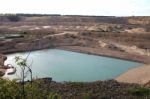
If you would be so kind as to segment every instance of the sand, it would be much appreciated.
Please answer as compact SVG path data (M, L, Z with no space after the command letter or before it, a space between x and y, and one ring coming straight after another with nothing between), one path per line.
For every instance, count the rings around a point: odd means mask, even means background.
M145 84L149 82L150 82L150 65L145 65L143 66L131 69L126 72L115 79L116 80L119 82L132 83L136 83L144 85Z

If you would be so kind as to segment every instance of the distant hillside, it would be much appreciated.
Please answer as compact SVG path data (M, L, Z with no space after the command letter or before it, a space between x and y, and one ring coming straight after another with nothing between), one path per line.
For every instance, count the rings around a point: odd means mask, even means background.
M128 23L133 24L147 25L150 25L150 17L131 17L128 19Z
M51 24L57 24L65 22L65 23L68 22L75 23L73 22L84 23L104 23L121 24L132 24L137 25L135 24L140 25L146 25L150 24L150 17L122 17L106 16L87 16L71 15L67 15L51 14L53 15L45 14L1 14L0 17L0 22L25 22L29 23L36 22L37 25L38 22L43 23L41 22Z
M70 15L44 15L34 14L36 15L32 14L31 15L29 14L18 14L14 15L10 14L5 14L7 15L2 15L0 16L1 20L1 21L6 22L11 21L9 22L14 21L26 21L24 22L28 21L32 22L39 21L44 21L59 22L97 22L112 23L125 23L126 21L126 19L122 17L105 16L86 16ZM18 19L18 20L15 19L19 18ZM22 20L19 20L20 19Z

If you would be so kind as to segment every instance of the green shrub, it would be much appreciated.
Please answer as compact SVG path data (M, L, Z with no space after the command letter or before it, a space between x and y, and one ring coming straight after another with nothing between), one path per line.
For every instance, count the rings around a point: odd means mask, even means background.
M21 96L20 91L20 86L18 86L18 84L14 81L0 79L0 99L15 99Z
M71 86L75 88L80 88L84 87L85 84L82 82L71 82L70 85Z
M128 90L128 94L129 93L133 95L139 96L150 95L150 88L140 87L136 88L133 88Z
M42 87L44 86L42 82L37 80L38 81L34 81L32 84L32 86L30 82L25 84L25 98L23 95L22 90L21 86L22 88L21 84L16 82L17 81L12 81L8 80L0 79L0 99L61 99L61 96L58 94L54 92L47 90L44 88Z
M90 93L82 93L83 99L92 99L92 97Z
M61 99L61 96L59 94L55 93L51 93L48 95L48 99Z

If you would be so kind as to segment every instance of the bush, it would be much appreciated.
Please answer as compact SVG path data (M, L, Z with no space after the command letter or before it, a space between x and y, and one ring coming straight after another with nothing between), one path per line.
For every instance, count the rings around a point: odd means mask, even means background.
M82 93L83 99L91 99L92 97L93 96L89 93Z
M13 81L8 80L0 79L0 99L61 99L61 96L58 94L54 92L47 90L42 86L44 86L42 81L38 81L38 80L33 82L32 84L29 82L30 83L26 82L25 87L25 97L22 92L22 88L21 83L17 83L15 80Z
M14 81L12 81L0 79L0 99L15 99L21 97L20 90L21 92L20 87L21 86L17 86L19 85Z
M129 93L133 95L140 96L150 95L150 88L138 87L140 88L133 88L128 90Z

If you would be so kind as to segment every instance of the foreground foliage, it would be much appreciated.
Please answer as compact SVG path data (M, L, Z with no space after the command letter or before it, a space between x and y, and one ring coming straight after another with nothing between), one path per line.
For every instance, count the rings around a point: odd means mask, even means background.
M25 87L25 99L61 99L60 95L54 92L48 91L50 90L44 89L42 88L43 82L41 81L34 81L32 84L32 86L30 83L26 82ZM13 81L0 79L0 99L24 99L23 92L22 93L21 83L17 83L15 80Z
M88 83L74 82L70 82L60 83L49 80L51 79L43 78L44 79L39 79L33 80L32 85L31 82L25 82L25 96L24 98L22 87L22 83L18 82L17 83L14 79L13 81L8 80L0 79L0 99L150 99L150 88L148 88L133 84L129 84L119 83L113 80L105 81L101 81Z
M150 88L139 87L137 88L132 88L128 90L129 93L135 95L139 96L143 96L150 95Z

